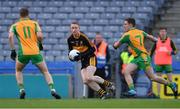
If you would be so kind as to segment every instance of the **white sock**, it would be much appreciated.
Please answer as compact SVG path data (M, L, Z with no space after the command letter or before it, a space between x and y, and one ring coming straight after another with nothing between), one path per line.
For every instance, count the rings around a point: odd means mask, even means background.
M51 89L51 91L56 92L56 90L55 89Z

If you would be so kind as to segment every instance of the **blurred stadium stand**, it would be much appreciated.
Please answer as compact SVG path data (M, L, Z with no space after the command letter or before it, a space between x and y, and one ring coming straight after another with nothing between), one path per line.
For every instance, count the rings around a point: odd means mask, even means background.
M69 36L65 35L69 32L69 24L74 20L79 21L82 26L82 31L87 34L91 33L93 36L88 37L93 38L96 31L105 32L109 32L109 37L107 33L105 39L112 45L111 37L117 37L121 36L115 33L118 32L124 32L121 28L124 18L129 17L135 17L138 22L137 23L138 27L142 29L149 28L149 23L153 20L153 16L156 14L156 10L160 7L159 2L165 1L163 0L158 1L154 0L114 0L110 1L102 0L91 0L87 1L83 0L79 1L73 0L63 0L59 1L53 0L48 1L48 0L33 1L29 0L28 1L18 0L8 1L10 0L0 1L1 8L0 6L0 28L1 34L0 32L1 40L2 44L3 44L1 49L5 49L6 45L8 45L8 41L6 36L4 36L11 24L18 20L18 12L21 7L28 7L30 11L30 17L33 19L38 21L42 27L43 32L46 36L44 43L45 47L47 43L47 45L52 46L55 44L59 46L61 38L65 40ZM60 51L56 49L52 49L46 48L44 49L45 55L49 52L53 50L53 52ZM9 56L9 52L5 55L1 54L2 60L6 61L6 56ZM55 61L55 55L52 55L54 58L46 61ZM66 47L59 52L67 51L67 47ZM55 34L59 32L61 34Z
M102 33L109 44L112 45L115 40L118 40L123 31L122 26L124 18L130 17L134 17L137 22L137 27L146 31L153 30L154 35L156 33L158 28L162 26L168 27L169 32L177 36L172 38L175 43L177 44L177 48L180 48L180 21L178 13L180 12L180 2L177 0L173 3L167 1L169 0L87 0L89 1L83 0L30 0L26 1L22 0L0 0L0 50L2 51L0 54L0 74L8 73L10 74L14 74L14 62L11 61L9 57L10 56L10 52L8 40L8 30L12 23L15 23L19 17L18 12L21 7L28 7L30 12L30 16L33 20L37 20L42 27L43 33L45 38L43 43L44 45L44 49L43 53L47 62L50 72L54 74L72 74L72 75L76 72L74 68L74 64L69 61L67 56L68 54L67 44L66 40L69 34L69 27L70 23L74 20L79 21L82 31L87 34L90 39L94 38L96 32L98 31ZM175 72L179 73L180 69L179 64L180 56L179 54L173 57L173 68ZM25 73L30 73L35 74L39 72L35 67L30 64L25 70ZM16 42L16 48L17 46L17 40ZM110 50L112 47L110 45ZM142 82L141 80L137 80Z

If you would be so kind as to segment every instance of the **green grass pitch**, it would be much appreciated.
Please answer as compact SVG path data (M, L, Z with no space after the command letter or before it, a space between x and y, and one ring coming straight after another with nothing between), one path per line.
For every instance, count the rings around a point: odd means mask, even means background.
M105 100L95 99L65 99L61 100L49 99L27 99L23 100L15 99L0 99L0 108L180 108L180 100L169 100L151 99L109 99Z

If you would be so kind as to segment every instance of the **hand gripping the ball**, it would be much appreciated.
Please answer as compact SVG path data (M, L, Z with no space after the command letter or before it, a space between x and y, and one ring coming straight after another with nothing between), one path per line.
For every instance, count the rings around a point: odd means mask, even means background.
M81 60L81 53L77 53L78 55L74 57L74 61L78 61Z
M75 50L71 50L68 55L70 60L73 61L79 61L81 59L81 55L79 51L74 49Z

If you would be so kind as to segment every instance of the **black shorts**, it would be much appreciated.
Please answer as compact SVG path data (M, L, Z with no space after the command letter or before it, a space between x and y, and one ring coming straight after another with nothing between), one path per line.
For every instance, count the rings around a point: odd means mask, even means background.
M82 66L81 69L85 68L89 66L95 66L96 68L97 59L96 61L96 56L90 56L92 57L83 58L81 61Z

